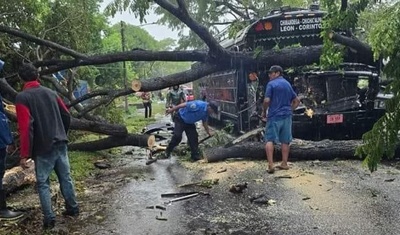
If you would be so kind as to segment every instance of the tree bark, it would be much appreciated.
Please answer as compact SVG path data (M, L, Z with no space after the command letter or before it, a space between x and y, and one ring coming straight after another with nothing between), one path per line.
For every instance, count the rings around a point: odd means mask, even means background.
M108 149L121 146L131 146L148 147L152 147L155 142L155 137L152 135L143 135L133 134L129 134L124 136L112 136L102 139L94 141L79 143L69 144L69 150L76 151L96 151L101 150Z
M345 46L351 49L351 55L347 55L347 56L351 56L351 61L355 61L369 65L374 65L377 63L374 61L372 48L368 45L362 42L355 38L347 37L333 32L329 34L330 39L335 42Z
M362 144L362 140L343 140L335 141L331 140L315 141L306 141L297 139L290 145L290 153L289 160L332 160L337 158L348 159L361 159L355 155L355 149ZM209 162L213 162L222 161L228 158L266 159L265 144L258 142L245 142L240 144L239 144L224 148L225 147L218 147L209 149L204 152L204 158ZM280 145L275 145L274 158L280 160L281 158Z
M71 124L70 128L73 130L77 130L88 131L101 134L117 136L125 136L129 133L128 132L125 126L121 125L107 123L103 123L85 120L83 119L72 118L71 120Z
M7 194L8 193L13 192L25 185L30 185L36 182L35 174L35 170L34 163L29 161L28 166L30 166L26 169L22 169L20 166L14 167L6 171L6 172L3 179L3 187Z

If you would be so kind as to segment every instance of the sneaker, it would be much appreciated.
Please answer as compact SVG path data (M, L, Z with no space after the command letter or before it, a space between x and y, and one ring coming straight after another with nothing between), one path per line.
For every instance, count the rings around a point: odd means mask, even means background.
M75 217L79 216L79 210L66 210L62 212L62 215L65 216Z
M146 165L149 165L157 161L157 158L156 158L152 157L154 158L150 158L146 161Z
M288 170L291 168L287 165L280 165L275 168L278 168L280 170Z

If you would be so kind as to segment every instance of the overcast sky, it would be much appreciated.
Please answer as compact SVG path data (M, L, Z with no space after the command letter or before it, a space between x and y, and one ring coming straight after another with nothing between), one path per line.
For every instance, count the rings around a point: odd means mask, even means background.
M165 26L159 25L143 25L142 28L149 32L149 34L153 36L156 40L159 40L164 39L169 37L174 39L178 39L178 33L175 31L173 31ZM125 12L121 14L116 14L113 18L109 18L109 21L111 25L116 24L114 23L119 23L121 20L132 25L136 25L137 26L141 25L138 18L137 20L134 16L135 15L131 15L127 12ZM157 21L159 17L155 14L151 14L145 17L148 24ZM103 10L107 5L113 1L114 0L104 0L102 4L101 5L101 10Z

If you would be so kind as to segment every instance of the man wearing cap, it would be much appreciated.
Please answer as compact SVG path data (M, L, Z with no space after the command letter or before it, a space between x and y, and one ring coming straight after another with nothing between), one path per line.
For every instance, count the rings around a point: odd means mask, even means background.
M268 73L270 80L267 85L264 99L262 116L267 119L265 134L264 138L266 142L266 148L265 146L268 162L268 173L274 173L275 169L273 159L274 147L274 143L281 143L282 159L281 165L277 168L286 170L290 168L287 163L289 154L290 147L289 145L292 140L292 116L293 110L297 108L300 102L290 83L282 77L283 71L282 67L275 65L270 68Z
M169 158L173 150L181 141L183 132L185 132L187 136L189 145L191 150L191 159L194 161L200 160L200 155L198 147L198 135L195 123L198 121L202 120L203 126L207 134L210 136L212 135L207 122L209 114L216 113L218 109L216 104L199 100L196 100L188 102L182 103L176 106L167 109L166 114L170 114L177 111L174 117L174 121L175 125L172 138L165 152L165 156Z

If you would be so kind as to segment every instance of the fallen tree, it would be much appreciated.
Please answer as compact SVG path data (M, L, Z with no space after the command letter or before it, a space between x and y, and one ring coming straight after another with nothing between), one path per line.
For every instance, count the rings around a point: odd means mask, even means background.
M71 129L93 132L110 136L101 140L84 143L71 144L70 148L76 150L92 151L127 145L141 146L146 147L148 136L142 136L129 134L125 126L112 124L105 122L101 118L91 116L90 112L100 106L109 104L116 98L129 95L138 91L153 91L176 85L191 82L213 73L246 65L268 67L274 64L279 64L283 67L289 67L307 65L319 62L322 51L322 45L293 48L285 48L277 50L268 50L257 53L245 51L233 51L222 47L205 26L195 21L188 11L188 7L184 1L178 0L175 4L165 0L155 0L154 2L174 16L183 23L204 42L207 48L203 50L177 51L162 51L138 50L96 55L87 55L48 40L31 35L20 30L4 25L0 25L0 32L22 39L21 44L24 40L35 43L39 47L53 50L58 53L50 53L48 57L38 56L32 60L36 66L40 67L41 78L52 85L56 91L68 100L67 106L76 110L71 125ZM73 76L67 78L67 85L62 85L54 76L46 76L62 70L83 66L113 63L122 61L191 61L199 63L189 70L174 74L135 81L131 88L114 90L95 90L77 100L70 96L73 90ZM355 56L365 64L374 64L372 53L370 48L356 39L334 34L331 34L331 39L336 42L352 48L352 54L356 50ZM0 79L0 90L3 97L13 102L17 93L15 89L9 85L6 79ZM84 107L80 105L84 100L95 99L92 103Z
M291 143L289 160L322 160L345 159L362 159L359 157L355 156L355 149L362 144L362 140L334 140L308 141L296 139ZM207 149L204 151L203 155L206 161L211 163L212 162L222 161L231 158L260 159L266 160L265 144L260 142L243 142L238 144L227 147L218 147ZM274 158L280 161L281 157L280 145L275 145ZM396 152L395 157L400 157L400 147Z
M17 166L7 170L2 181L4 190L8 193L12 192L23 186L28 185L30 185L36 182L35 175L34 162L32 162L34 161L28 162L28 168L24 169L21 167Z
M131 146L148 147L152 147L155 143L155 139L154 135L150 135L144 134L145 135L135 134L130 134L123 136L112 136L98 140L80 143L75 143L68 146L69 150L90 151L96 151L121 146Z

